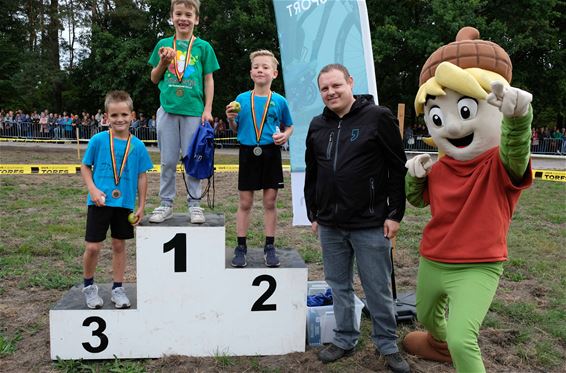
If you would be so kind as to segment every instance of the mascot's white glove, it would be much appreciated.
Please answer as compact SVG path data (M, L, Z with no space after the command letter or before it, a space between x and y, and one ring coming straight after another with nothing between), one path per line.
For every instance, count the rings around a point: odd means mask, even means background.
M491 83L492 92L487 96L486 101L492 105L498 107L505 117L522 117L526 115L530 104L532 100L532 95L530 93L514 87L507 87L501 82L495 81Z
M409 160L405 163L405 167L408 169L408 173L412 176L418 178L423 178L430 172L433 163L430 155L425 153L426 154L421 154L414 157Z

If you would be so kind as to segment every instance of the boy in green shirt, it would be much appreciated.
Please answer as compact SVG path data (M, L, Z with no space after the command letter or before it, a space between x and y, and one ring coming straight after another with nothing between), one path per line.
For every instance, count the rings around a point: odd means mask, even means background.
M160 223L172 217L173 202L176 192L175 176L177 163L180 157L186 154L190 141L201 122L213 120L211 113L214 91L213 72L220 68L214 52L209 43L193 35L194 28L199 22L200 0L172 0L171 5L171 18L176 31L174 36L162 39L156 44L148 63L153 66L150 79L160 88L160 107L157 112L157 137L161 158L160 193L161 205L155 209L148 220L153 223ZM200 180L187 175L189 196L187 197L191 223L201 224L205 222L203 210L200 206Z

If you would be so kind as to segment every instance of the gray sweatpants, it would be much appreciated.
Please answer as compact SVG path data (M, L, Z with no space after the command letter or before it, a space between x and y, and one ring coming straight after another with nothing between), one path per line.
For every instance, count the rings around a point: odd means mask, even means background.
M176 193L176 168L180 158L186 154L191 140L201 122L201 118L198 117L168 114L161 106L156 113L158 147L160 151L161 164L160 185L160 190L159 194L161 201L161 205L172 206ZM200 197L201 193L201 187L200 180L185 174L190 194L194 197ZM194 207L199 206L200 200L187 197L189 207Z

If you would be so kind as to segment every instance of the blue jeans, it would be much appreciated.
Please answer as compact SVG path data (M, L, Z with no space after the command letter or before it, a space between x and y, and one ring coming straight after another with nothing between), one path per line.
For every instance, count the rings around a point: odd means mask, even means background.
M355 258L373 324L372 339L378 350L382 355L390 354L398 351L395 314L391 286L391 277L392 267L390 254L391 246L389 239L384 237L383 228L378 228L355 230L346 230L319 225L319 236L322 248L325 279L333 291L334 313L336 320L335 336L333 342L337 346L344 349L352 349L356 344L360 333L355 314L355 308L353 282L353 266Z

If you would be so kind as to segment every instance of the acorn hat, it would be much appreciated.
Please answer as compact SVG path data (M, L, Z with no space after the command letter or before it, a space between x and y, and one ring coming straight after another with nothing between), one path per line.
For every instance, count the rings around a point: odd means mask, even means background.
M467 26L460 29L456 37L456 41L438 48L426 61L422 68L419 80L419 87L433 76L439 64L443 62L449 62L463 69L472 68L479 68L497 73L510 83L512 78L512 64L509 56L503 48L492 42L479 39L480 35L479 31L475 28Z

